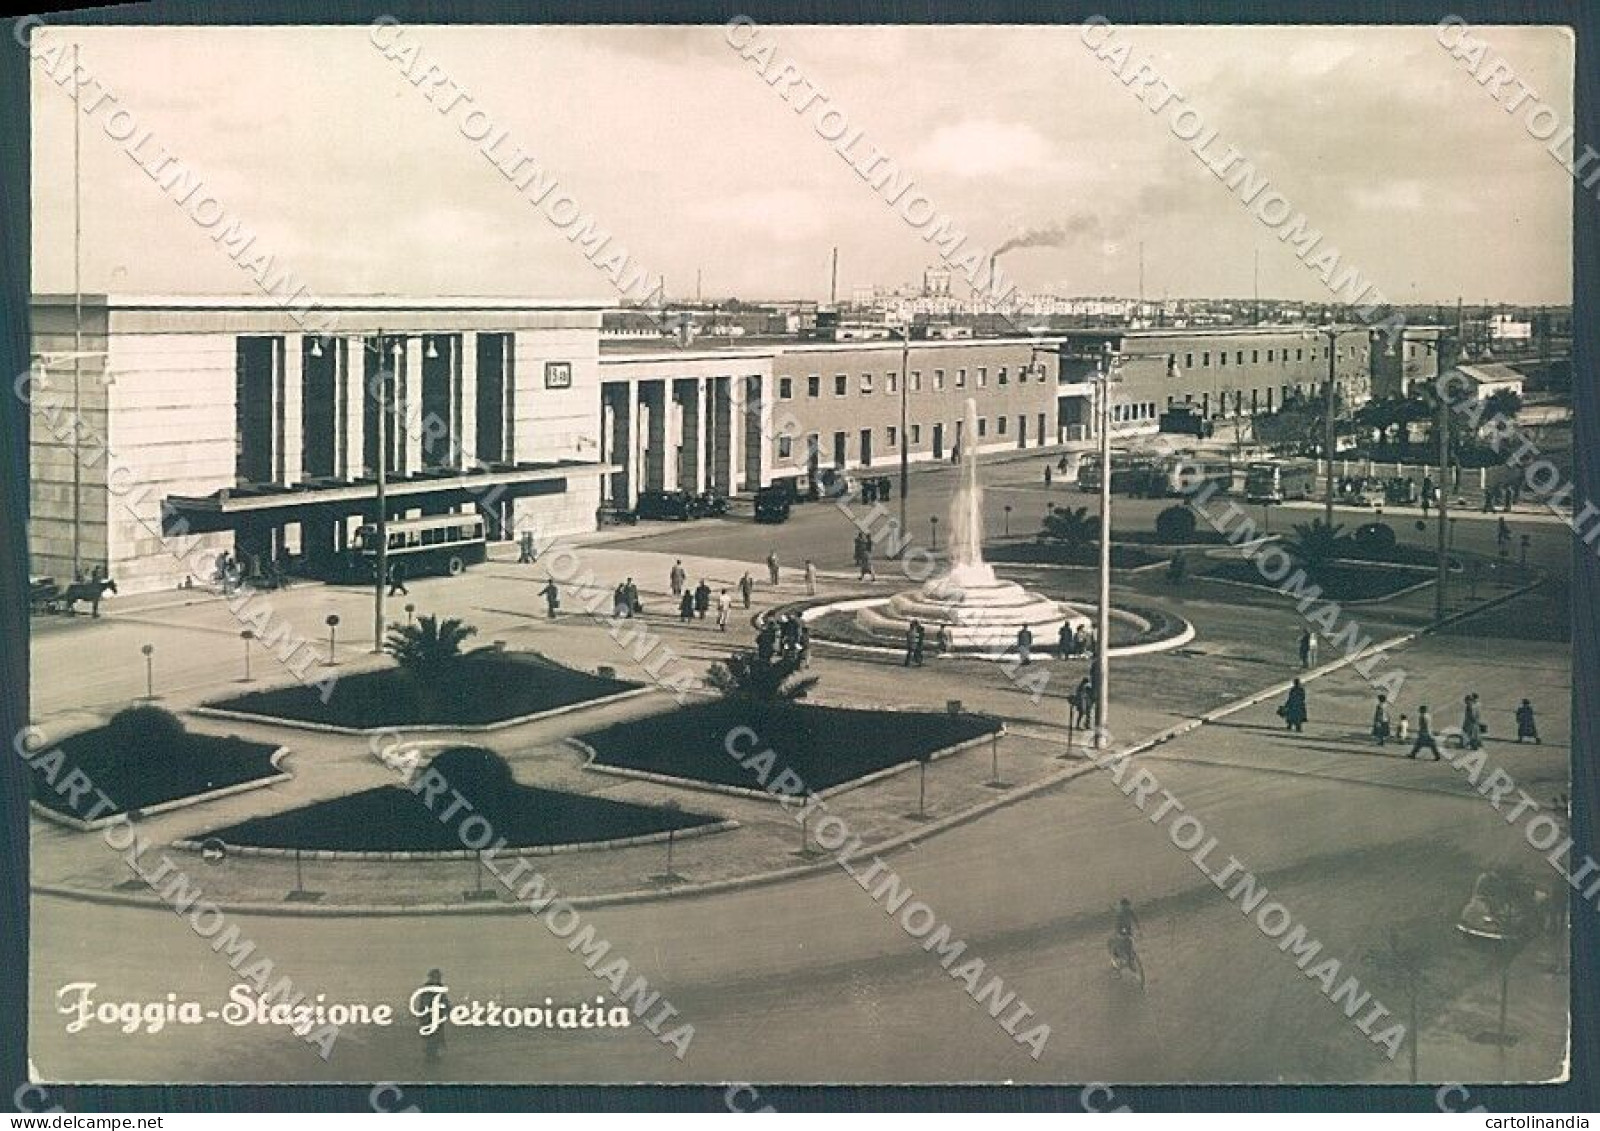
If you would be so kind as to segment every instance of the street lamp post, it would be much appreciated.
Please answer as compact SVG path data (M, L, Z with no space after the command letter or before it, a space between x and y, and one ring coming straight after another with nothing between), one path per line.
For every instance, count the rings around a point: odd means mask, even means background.
M252 629L244 629L239 634L244 646L243 659L244 663L243 682L249 682L251 678L250 662L251 658L251 641L256 637Z
M327 667L336 665L336 631L341 619L337 614L330 614L324 619L329 631L329 637L328 654L326 662Z
M1111 468L1110 427L1111 416L1110 393L1117 357L1108 343L1100 372L1097 424L1100 467L1100 503L1098 559L1098 596L1095 647L1091 660L1094 667L1094 684L1096 692L1094 745L1096 749L1104 748L1108 726L1109 696L1108 677L1111 517Z
M147 690L146 699L151 701L155 698L153 690L153 644L146 643L140 647L145 660L147 683Z
M1009 526L1010 516L1013 508L1009 503L1003 507L1005 519L1005 526L1004 530L1005 536L1009 537Z
M899 384L900 397L899 454L899 530L902 537L907 537L907 506L909 463L908 394L910 377L909 366L910 320L900 327L902 345Z
M1451 426L1450 406L1440 387L1436 386L1437 412L1435 429L1438 434L1440 484L1437 493L1436 564L1434 618L1435 622L1443 621L1445 614L1448 578L1448 489L1445 481L1450 460ZM1446 347L1458 345L1442 334L1438 341L1440 385L1453 360L1454 350Z
M372 653L382 652L385 625L385 600L388 577L386 478L388 470L388 422L389 400L394 371L387 368L384 332L379 328L376 341L378 360L376 398L378 402L377 410L375 472L376 533L377 541L374 586L374 620ZM396 342L392 356L398 357L403 346Z
M937 535L938 521L937 516L930 516L931 540L931 550L936 553L938 549Z

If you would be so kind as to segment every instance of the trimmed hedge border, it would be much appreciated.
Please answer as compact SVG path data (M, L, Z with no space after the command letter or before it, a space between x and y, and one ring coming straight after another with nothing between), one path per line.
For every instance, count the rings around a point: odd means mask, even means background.
M183 796L153 805L124 810L87 822L56 811L30 797L30 805L35 813L58 824L80 831L98 830L126 819L131 821L154 815L177 810L232 795L281 783L292 779L293 775L281 767L281 761L291 752L288 746L279 746L269 757L269 762L281 772L202 793Z
M380 851L360 852L320 849L301 849L229 844L223 841L230 855L266 858L299 858L324 861L433 861L468 860L482 857L484 852L469 849L434 851ZM602 851L655 843L663 843L671 836L674 841L728 831L741 826L733 817L682 829L608 840L510 848L494 854L493 858L545 856L584 851ZM172 842L172 847L188 851L201 851L205 842L216 838L207 837L202 840L182 839Z
M375 736L394 732L409 733L461 733L470 734L487 733L539 721L588 708L609 705L631 698L658 692L660 688L646 685L600 697L489 723L475 724L388 724L367 728L353 728L268 715L202 706L190 708L186 713L209 718L217 718L351 736Z

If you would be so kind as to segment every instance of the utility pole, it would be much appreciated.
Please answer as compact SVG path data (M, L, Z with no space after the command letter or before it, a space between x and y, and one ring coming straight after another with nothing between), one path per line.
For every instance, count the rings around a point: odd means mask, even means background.
M1328 329L1328 365L1325 434L1326 479L1324 500L1325 522L1331 529L1333 525L1335 496L1333 464L1335 437L1337 339L1340 330L1336 324Z
M910 322L909 318L900 327L902 342L900 378L900 428L899 437L900 457L899 480L899 536L904 538L908 529L907 508L909 448L908 411Z
M376 532L377 544L375 565L373 653L382 653L385 628L385 601L388 579L386 479L387 475L387 419L391 374L386 370L387 360L386 342L383 332L379 327L376 342L378 358L376 395L378 402L376 433Z
M1118 363L1116 355L1108 343L1102 362L1097 423L1099 434L1100 482L1100 511L1098 555L1098 595L1096 635L1094 652L1096 703L1094 747L1104 749L1108 730L1109 694L1108 679L1111 519L1110 396L1113 374Z
M81 397L83 338L81 259L81 121L80 98L81 84L74 83L73 92L73 279L74 301L73 394L73 472L72 489L73 511L72 552L73 581L81 578L82 474L80 437L83 429ZM74 74L81 74L79 67L79 44L73 43Z
M1439 480L1437 493L1436 565L1434 619L1436 623L1442 622L1445 616L1448 575L1448 471L1450 460L1451 409L1446 397L1438 391L1448 386L1444 378L1454 363L1454 358L1459 342L1454 342L1446 335L1441 335L1438 342L1439 358L1439 374L1435 384L1437 403L1435 430L1438 435L1439 463Z
M838 255L838 249L836 245L832 249L830 291L830 306L837 310Z

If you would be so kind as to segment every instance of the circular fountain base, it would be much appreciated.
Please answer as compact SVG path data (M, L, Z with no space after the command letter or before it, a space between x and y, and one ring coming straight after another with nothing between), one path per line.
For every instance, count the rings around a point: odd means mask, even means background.
M1034 646L1041 651L1054 648L1064 625L1076 634L1079 628L1092 629L1091 617L1074 606L1033 593L1015 583L997 578L989 565L981 564L958 567L918 588L856 608L855 624L864 635L887 644L903 645L912 620L922 622L928 647L935 648L943 629L953 651L990 653L1015 647L1018 632L1025 626L1033 635Z

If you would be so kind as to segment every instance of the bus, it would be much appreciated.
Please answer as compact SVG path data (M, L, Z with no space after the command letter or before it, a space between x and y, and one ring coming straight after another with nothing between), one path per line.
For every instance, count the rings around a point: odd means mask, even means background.
M1314 494L1317 475L1316 461L1307 459L1253 462L1248 465L1245 478L1246 501L1254 503L1278 503L1291 499L1308 499Z
M387 559L390 565L399 567L404 577L410 578L429 573L441 573L457 577L469 565L483 563L487 557L487 540L483 515L474 513L437 515L392 521L387 524ZM370 581L375 577L378 545L376 524L364 524L357 530L352 551L353 571L360 579Z
M1157 493L1158 468L1152 458L1114 451L1111 456L1111 492L1136 496L1145 496ZM1086 492L1097 492L1100 488L1100 465L1098 453L1087 453L1080 460L1077 482L1078 490Z
M1234 489L1236 471L1229 459L1190 454L1172 457L1162 465L1162 479L1165 493L1170 496L1187 496L1199 491L1207 483L1215 483L1215 492L1228 493Z

